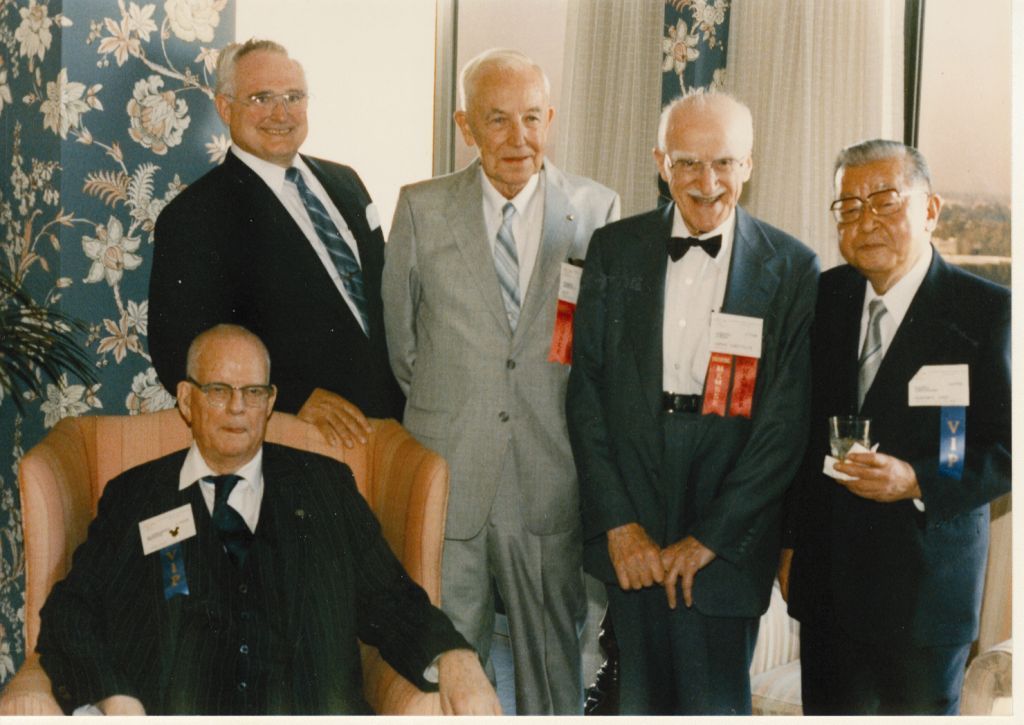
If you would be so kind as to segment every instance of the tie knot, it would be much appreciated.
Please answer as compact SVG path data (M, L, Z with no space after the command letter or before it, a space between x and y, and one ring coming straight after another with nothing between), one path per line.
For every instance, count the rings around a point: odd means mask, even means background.
M303 183L301 173L297 167L292 166L287 169L285 175L286 180L296 185Z
M508 221L514 216L516 212L516 208L512 202L506 202L502 209L503 220Z
M869 304L869 318L875 318L880 316L887 311L884 302L881 298L874 298Z
M240 476L233 474L222 474L224 475L208 476L203 479L215 485L215 501L222 501L226 502L232 491L237 484L241 480Z

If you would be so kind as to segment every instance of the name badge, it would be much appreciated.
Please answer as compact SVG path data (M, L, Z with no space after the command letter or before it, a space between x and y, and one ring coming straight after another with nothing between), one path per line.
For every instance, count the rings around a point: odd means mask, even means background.
M711 352L727 354L758 359L761 355L763 319L723 313L713 312L711 316L710 338L709 342Z
M139 522L139 527L144 556L197 535L191 505L186 504L179 507Z
M579 266L563 262L561 267L555 325L550 349L547 360L567 365L571 364L573 319L580 288L580 282L583 270Z
M912 407L940 407L947 406L964 407L969 406L969 367L965 364L922 366L908 384L908 404Z

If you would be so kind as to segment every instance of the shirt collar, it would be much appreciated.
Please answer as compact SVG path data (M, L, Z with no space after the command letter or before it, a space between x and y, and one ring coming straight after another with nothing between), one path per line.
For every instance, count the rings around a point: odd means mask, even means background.
M716 235L722 235L722 245L718 255L714 258L716 261L729 259L729 254L735 233L736 215L735 207L733 208L726 220L718 227L695 238L703 240ZM670 237L689 237L693 236L686 225L677 204L673 204L673 223Z
M893 319L897 328L900 325L908 310L929 269L934 251L930 243L927 248L906 274L881 296L877 294L869 281L865 281L866 287L862 316L867 315L870 302L877 298L884 300L886 310Z
M231 146L231 152L236 156L265 182L269 188L277 192L284 188L286 169L276 164L269 162L243 150L234 143ZM305 179L309 179L311 172L298 153L296 154L290 165L299 169Z
M481 165L479 172L483 181L482 185L484 202L497 214L497 218L501 218L502 210L506 203L511 202L516 210L517 214L523 215L528 205L536 193L539 185L540 172L533 174L524 187L512 199L508 199L501 194L486 175Z
M184 490L205 477L218 475L208 465L198 448L197 442L193 441L179 475L179 491ZM261 446L252 459L233 473L248 483L257 488L262 481L262 458L263 450Z

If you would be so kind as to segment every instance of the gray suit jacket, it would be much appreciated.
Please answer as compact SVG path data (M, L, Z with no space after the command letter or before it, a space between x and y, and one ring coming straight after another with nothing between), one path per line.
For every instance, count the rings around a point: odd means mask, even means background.
M392 368L408 400L403 423L420 442L441 454L451 467L446 537L466 540L481 530L494 497L506 453L510 446L526 507L524 518L532 533L541 535L568 531L578 525L579 510L577 486L565 421L564 398L569 366L547 361L555 320L561 262L585 256L592 231L619 215L619 198L614 192L588 179L562 173L547 160L542 241L515 333L508 324L484 222L480 166L477 160L459 172L402 188L386 249L382 291L385 311L385 325Z
M575 347L567 401L569 426L583 500L584 569L606 582L616 581L608 554L605 531L637 521L660 547L692 535L718 556L695 577L694 604L702 613L718 616L758 616L766 608L780 548L782 500L802 458L809 415L809 330L813 314L818 267L814 253L792 237L738 210L723 312L763 319L763 334L751 418L694 415L694 459L686 484L691 486L696 518L687 529L675 504L682 492L664 489L660 474L663 448L661 397L663 382L662 331L666 258L665 240L671 235L673 205L609 225L595 234L583 277L575 322Z

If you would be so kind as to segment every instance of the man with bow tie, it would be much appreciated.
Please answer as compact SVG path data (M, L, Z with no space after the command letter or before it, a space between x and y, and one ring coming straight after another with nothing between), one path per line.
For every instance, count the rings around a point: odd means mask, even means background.
M576 310L573 363L567 401L569 430L581 488L585 569L607 584L610 616L620 649L621 714L722 714L751 712L749 670L759 617L767 607L780 548L782 499L802 456L808 419L809 381L808 333L813 314L818 267L816 256L794 238L750 216L736 204L751 173L752 123L749 108L724 93L696 90L673 102L663 110L654 158L675 203L598 229L592 238Z

